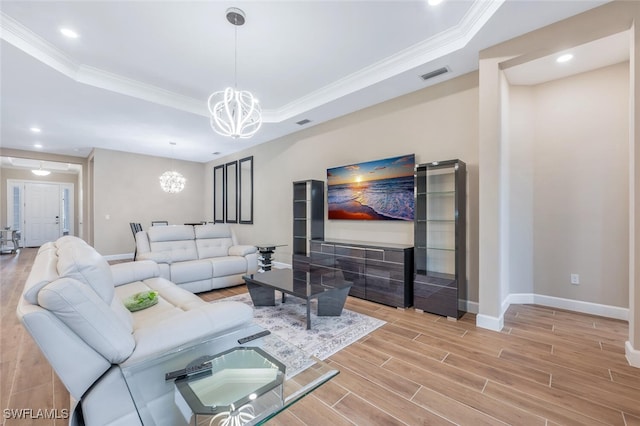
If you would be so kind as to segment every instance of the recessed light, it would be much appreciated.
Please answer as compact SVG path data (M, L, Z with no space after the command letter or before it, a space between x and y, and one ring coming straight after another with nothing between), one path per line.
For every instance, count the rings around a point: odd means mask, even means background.
M73 30L72 30L68 28L60 28L60 32L66 37L75 39L79 37L79 34Z
M31 127L30 130L35 133L40 133L41 131L41 129L37 127Z
M43 148L43 145L40 143L36 143L35 142L34 147L39 149Z
M573 60L573 55L569 53L565 54L564 54L558 57L556 60L558 63L562 63L570 61L572 58Z
M428 4L431 6L435 6L438 5L444 1L442 0L428 0Z

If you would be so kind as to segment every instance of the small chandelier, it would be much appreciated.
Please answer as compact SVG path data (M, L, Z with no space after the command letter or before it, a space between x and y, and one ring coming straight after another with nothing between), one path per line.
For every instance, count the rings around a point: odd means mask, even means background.
M42 168L43 164L43 162L40 162L40 167L37 169L35 169L31 170L32 173L38 176L48 176L51 172Z
M178 193L183 190L185 186L186 180L183 175L178 172L174 170L170 170L163 173L159 178L161 187L164 192L171 193ZM170 142L170 145L174 146L177 144L174 142ZM173 149L172 151L172 169L173 167Z
M161 187L164 192L172 193L176 193L180 192L184 189L186 180L183 175L176 171L165 171L159 178Z
M237 90L237 27L245 23L245 15L243 11L237 8L229 8L226 12L227 20L235 26L234 84L233 88L229 87L222 91L212 93L208 99L208 108L211 115L210 123L214 131L224 136L229 136L235 139L244 139L252 137L259 129L262 123L261 108L258 101L249 91Z

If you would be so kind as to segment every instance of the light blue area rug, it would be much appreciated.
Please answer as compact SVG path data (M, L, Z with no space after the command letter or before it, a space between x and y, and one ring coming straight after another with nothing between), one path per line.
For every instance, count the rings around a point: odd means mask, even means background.
M323 360L345 347L365 336L386 323L385 321L345 309L339 317L316 315L317 301L313 300L311 304L311 330L306 330L306 300L287 295L285 304L281 303L281 294L276 291L276 306L254 307L249 294L238 295L223 299L225 301L236 301L244 303L254 308L254 322L268 330L280 339L264 338L264 348L278 358L287 366L288 376L292 376L308 366L307 360L311 357Z

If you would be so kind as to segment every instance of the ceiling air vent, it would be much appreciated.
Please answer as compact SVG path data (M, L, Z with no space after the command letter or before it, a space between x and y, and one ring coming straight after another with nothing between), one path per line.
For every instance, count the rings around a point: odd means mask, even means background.
M438 69L422 75L420 76L423 80L427 80L449 72L449 71L448 67L443 67Z
M303 119L303 120L296 122L296 124L301 125L301 126L307 124L311 122L311 120L307 119Z

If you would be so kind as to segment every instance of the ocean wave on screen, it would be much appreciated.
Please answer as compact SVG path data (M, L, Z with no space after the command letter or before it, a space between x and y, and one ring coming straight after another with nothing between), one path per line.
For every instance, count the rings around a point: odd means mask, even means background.
M394 219L407 220L414 220L414 182L413 177L405 177L369 182L365 185L361 184L351 184L335 185L330 188L328 195L328 202L330 205L343 203L351 201L355 201L372 209L380 214Z

